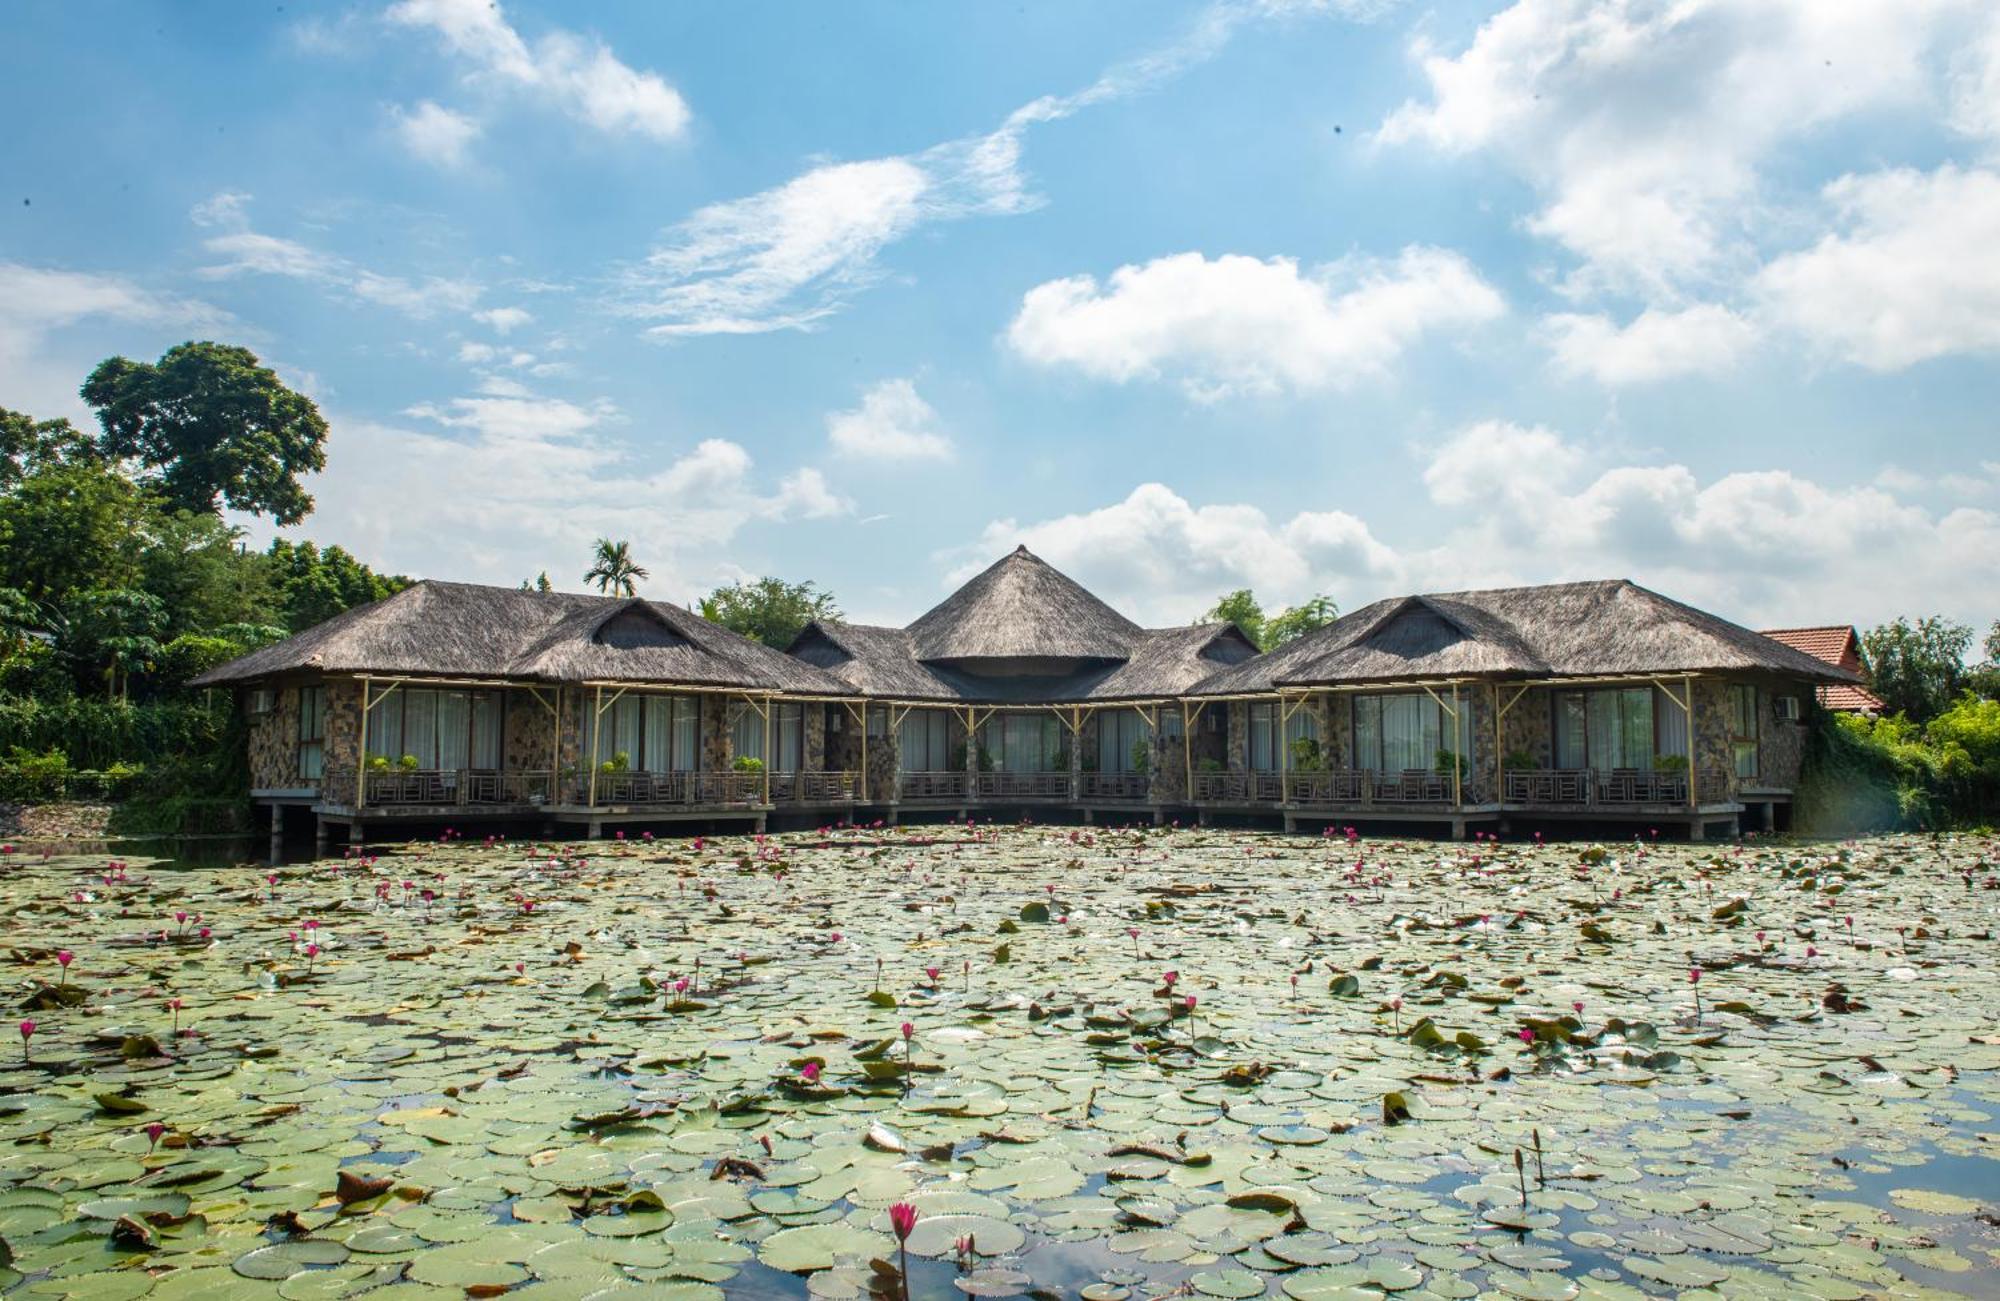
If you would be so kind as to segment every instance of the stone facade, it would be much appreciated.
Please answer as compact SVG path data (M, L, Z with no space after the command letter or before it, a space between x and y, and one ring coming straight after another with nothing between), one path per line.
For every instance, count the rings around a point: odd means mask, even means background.
M253 790L299 789L303 784L298 773L299 686L287 685L275 689L275 706L267 713L250 715L248 719L248 758ZM248 694L240 702L241 707L248 708Z

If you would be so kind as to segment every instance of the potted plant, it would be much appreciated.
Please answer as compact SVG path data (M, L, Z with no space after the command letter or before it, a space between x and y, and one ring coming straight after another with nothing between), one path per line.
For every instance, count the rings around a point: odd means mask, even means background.
M739 773L748 774L762 774L765 769L764 761L753 756L743 755L735 758L732 763L732 770Z
M1292 771L1303 773L1317 773L1325 770L1326 764L1324 753L1319 741L1316 737L1302 736L1293 738L1289 746Z
M1150 773L1152 754L1151 742L1147 739L1136 739L1132 744L1129 757L1131 773L1142 776Z

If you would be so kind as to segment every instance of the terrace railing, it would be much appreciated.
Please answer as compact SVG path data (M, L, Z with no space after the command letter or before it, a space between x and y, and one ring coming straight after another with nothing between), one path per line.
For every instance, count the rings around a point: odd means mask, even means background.
M1193 775L1191 798L1197 802L1240 803L1277 803L1284 797L1284 780L1283 775L1273 772L1240 773L1222 772L1198 772Z
M1632 769L1594 770L1537 769L1508 771L1504 776L1503 791L1506 802L1519 804L1618 805L1648 804L1671 805L1687 804L1689 797L1688 772Z
M900 774L900 794L902 799L911 801L964 799L968 789L968 775L962 771L909 771Z
M842 771L816 771L812 772L777 773L771 775L770 793L773 802L819 803L850 801L856 798L859 779L857 773Z
M397 769L369 771L364 776L367 805L382 807L438 807L476 805L519 805L551 803L555 794L555 774L548 770L499 771L476 769ZM323 797L334 803L350 802L354 793L354 778L346 773L329 773L322 781Z
M1151 778L1149 774L1137 773L1108 773L1086 772L1080 775L1080 796L1087 800L1146 800L1151 794Z
M1068 798L1070 791L1070 773L1066 772L979 772L974 790L981 798Z
M633 808L754 807L765 803L765 777L761 773L733 772L638 772L598 773L595 789L596 805ZM592 792L587 776L579 780L574 797L578 804L589 804Z

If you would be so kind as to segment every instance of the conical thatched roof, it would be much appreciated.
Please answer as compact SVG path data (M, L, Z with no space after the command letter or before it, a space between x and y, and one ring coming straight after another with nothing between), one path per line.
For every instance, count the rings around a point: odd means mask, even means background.
M295 672L407 674L425 676L523 679L555 682L622 681L843 694L851 689L810 665L723 628L669 603L426 580L382 601L350 610L295 636L215 668L193 680L196 686L236 683Z
M1278 687L1468 677L1573 677L1607 675L1763 671L1820 681L1852 681L1855 676L1757 633L1622 579L1393 598L1375 602L1261 657L1205 681L1195 691L1206 694L1272 690Z
M917 658L929 661L1060 659L1120 660L1128 657L1143 630L1076 583L1021 546L960 587L956 592L907 627Z

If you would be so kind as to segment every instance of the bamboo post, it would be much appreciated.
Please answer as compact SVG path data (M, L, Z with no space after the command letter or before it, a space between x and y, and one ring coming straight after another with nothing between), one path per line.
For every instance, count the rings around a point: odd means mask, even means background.
M1699 738L1693 712L1692 684L1694 680L1692 675L1684 675L1683 685L1686 701L1684 708L1689 756L1688 771L1688 799L1690 810L1698 810L1697 783L1699 752Z
M772 768L775 757L773 750L771 730L772 698L767 697L763 711L763 730L762 803L770 804L770 785Z
M1467 737L1461 734L1459 709L1460 701L1458 686L1454 681L1452 689L1453 756L1454 760L1453 777L1453 799L1455 808L1462 808L1462 776L1463 756L1460 752Z
M601 750L601 736L603 687L600 683L595 689L595 697L590 732L591 745L588 760L588 805L594 809L597 803L598 754Z
M869 705L864 698L859 710L860 742L860 776L859 785L861 802L866 803L869 797L868 727Z
M368 715L370 711L370 679L364 676L359 679L361 706L357 744L355 808L357 812L365 806L366 791L365 784L367 749L366 745L367 739Z

